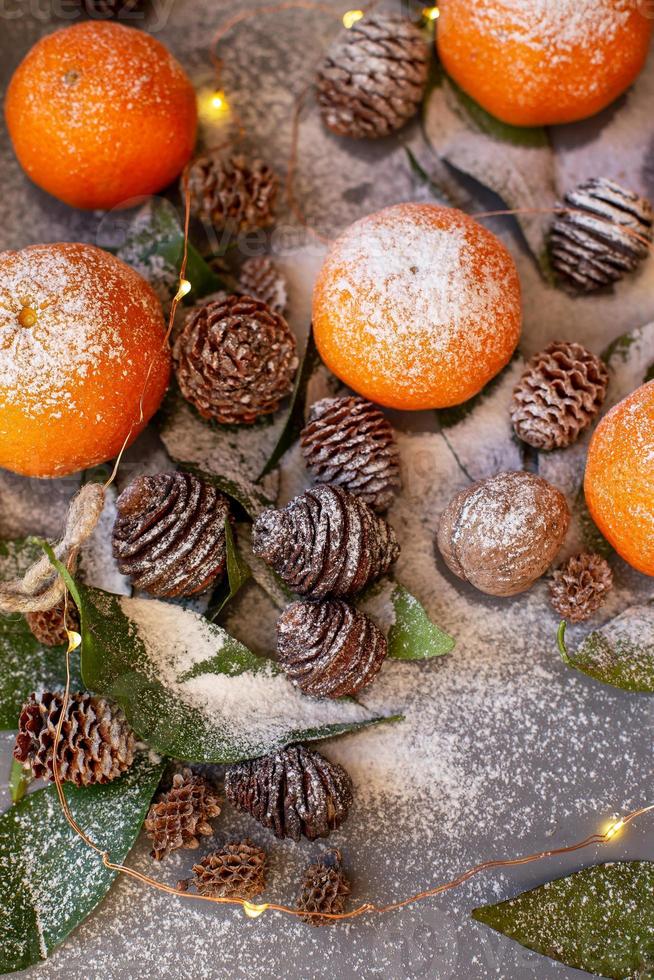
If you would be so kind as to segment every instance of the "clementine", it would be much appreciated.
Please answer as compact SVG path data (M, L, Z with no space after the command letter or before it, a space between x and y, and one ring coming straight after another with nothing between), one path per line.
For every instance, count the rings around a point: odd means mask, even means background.
M55 243L0 253L0 466L27 476L47 477L64 475L116 457L127 437L133 440L156 410L167 387L170 370L170 355L165 339L165 324L159 302L149 285L129 266L93 245Z

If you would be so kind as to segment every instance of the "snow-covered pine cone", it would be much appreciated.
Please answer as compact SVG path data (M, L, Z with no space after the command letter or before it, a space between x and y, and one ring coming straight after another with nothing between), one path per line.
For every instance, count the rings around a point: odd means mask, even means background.
M198 835L211 836L214 830L209 822L221 813L220 801L213 788L204 777L193 774L190 769L185 769L174 775L171 789L161 795L157 802L151 805L144 823L145 830L153 843L152 857L156 860L161 860L174 850L181 849L194 849L199 846Z
M298 910L309 914L302 917L305 922L314 926L328 925L338 921L325 916L342 914L345 910L347 898L351 891L349 881L342 868L342 860L340 852L335 848L324 853L317 862L309 866L305 872L296 905Z
M310 840L327 836L344 822L352 802L352 786L350 778L342 766L330 762L316 751L302 746L291 746L260 758L228 766L225 775L225 789L228 801L237 809L250 815L279 838L289 838L297 841L303 835Z
M318 602L295 602L288 606L277 620L277 642L278 660L287 675L306 695L322 698L337 698L356 694L370 683L378 673L387 654L386 638L368 616L341 600L332 599Z
M394 530L384 519L377 515L358 497L339 487L319 485L300 494L282 509L267 509L254 521L252 546L254 553L268 564L295 593L313 598L354 596L387 572L398 558L400 549Z
M609 379L608 371L601 359L576 342L556 341L530 359L514 390L511 417L516 436L524 442L541 450L559 449L572 445L591 424L599 413L605 398Z
M349 29L342 31L330 48L317 74L317 98L324 124L335 133L345 136L375 138L386 136L400 129L417 111L424 94L428 74L429 58L428 46L419 28L408 19L395 15L371 14L362 18Z
M387 510L400 486L399 452L392 427L381 411L370 402L358 395L322 399L312 406L307 423L301 434L301 448L307 466L317 481L343 487L358 496L378 512Z
M572 623L578 623L586 620L603 605L613 585L613 574L608 562L601 555L589 553L581 553L572 556L553 573L549 588L551 605L561 617Z
M174 472L138 477L120 494L117 503L117 516L113 531L113 552L121 572L130 577L135 587L156 596L169 598L191 595L205 591L223 574L226 562L225 522L229 519L229 501L212 486L190 473Z
M225 228L234 233L246 233L273 225L278 184L278 180L272 169L262 159L250 159L243 154L227 155L221 152L209 151L194 160L188 172L188 184L192 213L219 229Z
M45 646L52 647L68 644L67 628L78 632L80 628L79 612L73 601L69 600L65 619L64 610L65 606L63 600L49 610L26 613L25 617L30 630L38 642Z
M197 864L193 866L194 883L199 894L214 897L234 897L250 900L261 894L266 887L266 852L247 838L241 841L231 841L218 850L208 854Z
M262 301L277 314L283 315L286 309L288 301L287 285L286 280L272 259L268 256L260 256L247 259L242 265L239 272L238 282L241 292Z
M57 748L57 768L62 780L82 786L111 782L127 770L133 762L135 738L122 710L104 698L86 693L70 693ZM60 692L44 692L39 694L32 694L20 712L14 756L26 769L30 769L35 777L54 781L54 747L57 729L64 702L64 694Z
M590 292L618 281L626 274L634 271L650 252L647 242L654 240L654 214L651 202L605 178L592 178L565 195L564 206L570 210L557 216L553 223L550 235L550 252L552 264L557 274L577 291Z
M173 357L176 377L182 394L202 416L224 424L251 424L261 416L275 411L283 398L290 394L299 362L295 338L283 317L272 310L262 301L249 296L225 295L196 307L189 314L173 345Z

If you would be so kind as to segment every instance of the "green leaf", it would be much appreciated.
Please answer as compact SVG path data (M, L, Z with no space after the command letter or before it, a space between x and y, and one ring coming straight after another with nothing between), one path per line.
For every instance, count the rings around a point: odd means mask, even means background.
M22 764L15 759L12 759L10 774L9 786L12 802L15 804L19 803L25 795L28 788L32 782L33 778L29 769L25 769Z
M352 702L312 700L301 695L273 662L257 657L224 630L190 610L156 600L130 599L83 587L81 592L82 643L82 671L87 687L119 702L138 735L161 754L198 762L229 763L262 755L291 742L319 739L358 729L383 720L362 706Z
M514 146L542 148L550 149L550 142L546 130L542 127L519 127L505 123L493 116L459 87L453 80L449 78L449 83L455 92L462 106L478 130L498 140Z
M192 288L189 297L198 299L229 287L224 279L217 275L211 268L189 240L187 247L187 263L184 277L191 283ZM179 236L176 240L159 244L156 250L156 254L160 255L179 273L182 260L184 247L183 232L180 227Z
M606 403L603 407L603 414L639 386L645 383L652 368L652 351L654 347L654 320L618 337L606 348L602 355L609 371L609 384Z
M56 788L52 785L31 794L0 817L0 915L3 920L3 936L0 948L0 972L5 973L24 969L45 959L93 910L106 895L117 873L104 867L101 856L86 845L68 825L57 797ZM163 770L163 764L154 764L141 756L122 778L111 783L82 789L66 786L66 797L75 820L116 863L122 863L134 843Z
M389 657L399 660L422 660L445 655L455 647L455 640L430 620L422 604L401 585L396 585L392 598L395 615L395 620L390 629L388 637Z
M643 861L627 861L593 866L521 894L511 900L475 909L471 914L474 918L530 949L559 961L568 966L600 976L623 980L654 976L654 863Z
M558 643L562 658L568 665L602 682L624 690L646 693L654 693L654 603L631 607L586 637L573 654L568 651L565 642L565 621L559 626Z
M232 522L228 519L225 523L226 549L226 558L227 574L225 579L213 593L206 615L208 619L214 621L227 603L231 601L251 575L249 567L239 551L232 528Z

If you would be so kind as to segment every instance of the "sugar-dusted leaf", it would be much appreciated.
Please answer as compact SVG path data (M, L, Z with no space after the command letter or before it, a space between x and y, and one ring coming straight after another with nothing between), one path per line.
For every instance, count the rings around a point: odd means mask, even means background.
M129 599L90 589L81 589L82 634L82 670L86 687L119 701L136 733L161 754L198 762L229 763L261 755L297 740L315 740L355 730L382 720L357 703L312 700L302 696L273 662L257 657L224 630L188 609L155 600Z
M3 920L2 941L0 945L0 972L6 973L24 969L45 959L93 910L106 895L117 873L104 867L101 855L86 845L69 826L52 785L29 795L0 817L0 914ZM139 757L123 777L109 784L80 789L66 786L66 797L75 820L114 862L122 863L135 841L163 770L163 764L155 764L145 757Z
M573 653L568 650L565 641L565 622L560 625L558 637L559 649L564 662L601 682L626 690L654 694L654 603L632 606L584 638Z
M358 599L357 604L376 621L382 630L387 634L390 658L399 660L414 661L443 656L451 651L455 645L455 640L433 622L418 599L403 586L389 578L385 578L372 586Z
M19 803L24 797L33 779L30 769L25 769L21 763L16 759L12 759L10 772L9 787L11 798L13 804Z
M654 863L645 861L626 861L593 866L521 894L511 900L475 909L471 914L474 918L532 950L557 960L568 966L600 976L622 980L650 977L654 975Z
M603 408L603 413L648 380L649 373L652 369L654 358L654 320L616 338L603 353L602 357L607 365L610 377L606 403Z
M214 621L228 602L232 600L251 575L250 569L245 560L241 555L232 527L231 521L227 520L225 524L226 548L226 575L223 580L213 594L206 613L207 618Z

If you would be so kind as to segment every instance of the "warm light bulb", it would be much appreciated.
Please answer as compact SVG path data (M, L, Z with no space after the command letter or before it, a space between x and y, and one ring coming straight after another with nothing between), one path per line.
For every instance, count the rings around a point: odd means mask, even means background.
M440 12L438 7L434 6L435 7L425 7L422 12L424 18L430 21L434 21L439 18Z
M179 301L187 295L192 289L192 285L189 281L185 279L181 279L179 287L177 293L175 297L175 301Z
M620 818L609 826L605 832L604 836L610 840L620 832L623 828L625 824L624 819Z
M268 903L259 905L253 904L248 901L243 901L243 909L246 916L252 918L257 918L265 912L269 907Z
M68 653L72 652L80 646L82 642L82 637L78 632L66 629L68 640Z
M350 29L353 25L364 17L364 12L361 10L349 10L342 16L342 21L345 28Z
M214 109L220 110L226 107L226 99L222 91L216 91L211 98L211 104Z

